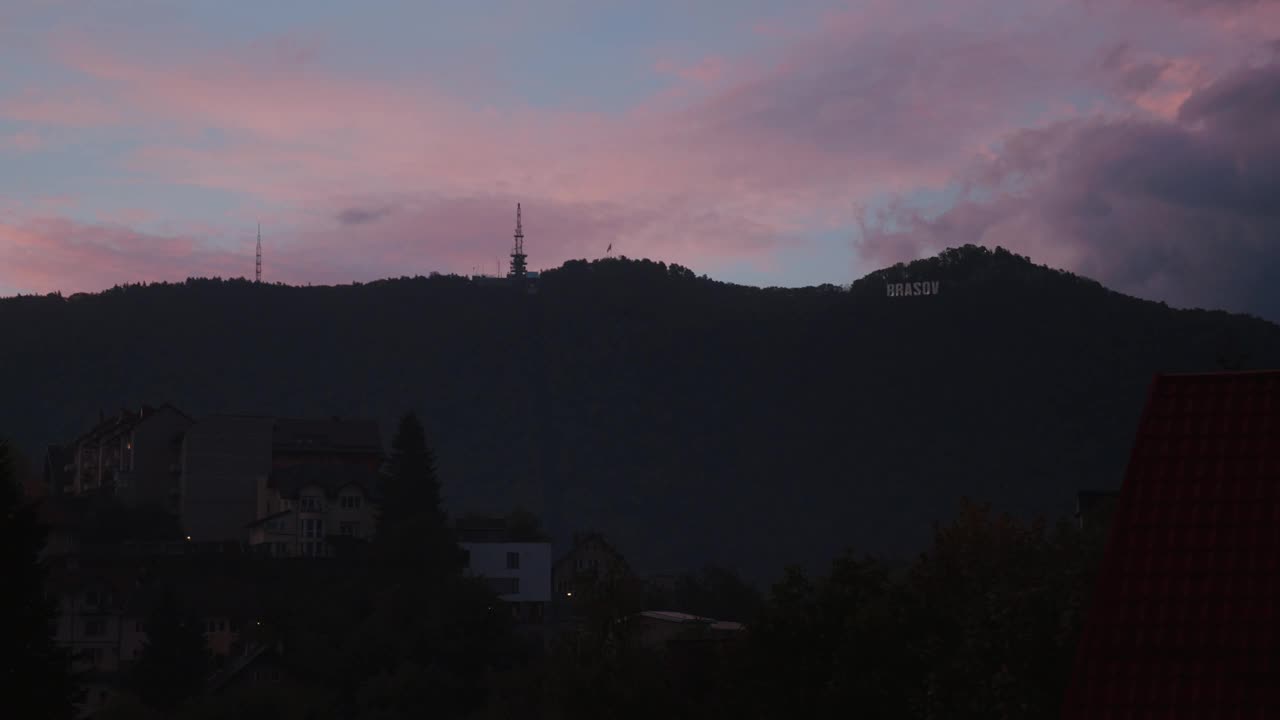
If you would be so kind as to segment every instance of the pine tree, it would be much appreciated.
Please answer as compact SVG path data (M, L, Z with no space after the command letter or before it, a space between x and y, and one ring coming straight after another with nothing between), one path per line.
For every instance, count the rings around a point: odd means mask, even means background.
M46 530L39 522L34 507L22 501L12 473L7 443L0 439L0 576L4 577L3 590L0 594L0 621L5 627L0 633L0 686L6 689L5 699L8 706L24 709L33 715L50 718L69 718L75 716L79 692L71 671L69 653L54 644L49 628L57 613L56 606L45 593L46 569L38 558L46 540Z
M146 637L141 656L130 677L130 684L144 702L157 710L170 711L201 692L207 679L210 666L210 655L202 629L198 622L183 613L176 595L170 588L161 591L158 603L147 619L145 627Z
M415 414L409 413L402 417L392 443L391 455L384 481L383 494L374 541L375 558L398 571L405 569L455 577L463 568L463 556L448 525L447 516L442 506L440 484L436 475L434 454L427 443L423 426Z

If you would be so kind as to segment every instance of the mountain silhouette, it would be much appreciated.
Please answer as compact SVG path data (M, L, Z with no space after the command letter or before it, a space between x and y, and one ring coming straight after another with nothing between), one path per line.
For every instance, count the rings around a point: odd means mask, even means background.
M1213 311L1175 309L1112 292L1098 284L1006 252L969 246L872 273L846 288L761 289L714 282L679 266L624 258L569 262L540 276L535 293L454 276L402 278L347 286L299 287L215 279L121 287L91 295L8 298L0 301L0 378L4 385L0 430L38 458L40 447L76 436L106 411L169 401L190 414L236 413L377 418L387 441L397 416L410 408L421 414L436 452L447 504L453 513L530 509L561 544L577 530L602 530L642 571L678 571L713 562L739 569L752 579L773 579L788 562L815 567L847 548L901 558L923 549L935 521L950 519L964 496L1023 514L1069 515L1077 490L1118 488L1149 383L1156 372L1280 366L1280 327L1256 318ZM930 294L890 294L889 284L929 282Z

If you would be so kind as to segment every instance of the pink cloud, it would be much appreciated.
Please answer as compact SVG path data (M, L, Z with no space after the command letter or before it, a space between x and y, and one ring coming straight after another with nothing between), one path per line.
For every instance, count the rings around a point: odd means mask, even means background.
M1280 317L1280 298L1274 290L1280 277L1277 240L1280 235L1280 64L1240 69L1195 92L1178 110L1174 121L1146 118L1076 120L1014 134L986 169L974 174L974 183L987 197L964 202L932 218L906 208L866 223L856 246L866 261L885 264L911 259L963 244L999 245L1031 256L1035 261L1079 272L1125 292L1184 305L1252 311L1271 318Z
M0 220L0 261L7 270L5 281L22 292L39 293L104 289L113 285L126 283L182 280L189 276L240 275L235 269L242 264L234 254L210 248L190 237L160 236L149 235L118 226L82 224L59 218L32 218L19 223Z
M50 52L80 77L74 88L26 89L0 101L0 116L42 125L130 131L148 138L122 168L150 180L234 192L274 208L272 258L282 275L300 278L390 272L421 259L427 269L464 270L506 250L512 205L522 200L530 214L530 238L549 264L611 244L631 254L689 263L763 259L801 241L807 231L830 228L856 202L974 179L1004 163L1030 174L1061 157L1021 133L996 154L992 148L1020 129L1081 118L1111 98L1108 110L1168 120L1240 53L1223 40L1239 26L1182 23L1176 10L1095 5L1083 13L1079 1L1031 0L1012 13L1004 0L941 1L927 8L875 0L798 25L773 26L787 42L776 55L660 62L657 69L681 80L679 87L621 114L574 112L521 106L485 107L461 101L426 82L411 87L330 69L316 38L290 38L229 48L174 32L164 38L100 34L58 35ZM1032 232L1033 219L978 221L993 208L957 207L992 235ZM56 238L107 238L97 226L69 226L49 235L51 248L69 247ZM156 220L157 209L140 207L98 219L129 224ZM120 250L92 243L104 263ZM1108 64L1097 59L1122 44L1126 49ZM10 233L33 231L25 220L8 225ZM27 263L27 274L39 279L46 270ZM228 224L250 226L255 218L232 218ZM194 236L219 237L213 227Z
M19 152L32 152L40 149L44 147L44 142L40 135L36 133L26 132L19 132L10 134L6 136L0 136L0 150L7 150Z

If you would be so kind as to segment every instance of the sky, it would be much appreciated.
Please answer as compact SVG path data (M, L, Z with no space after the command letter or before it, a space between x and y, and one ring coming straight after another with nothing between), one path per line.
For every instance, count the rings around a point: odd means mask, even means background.
M1280 0L706 0L435 0L260 0L231 3L220 0L0 0L0 295L103 290L117 284L203 277L253 277L255 230L261 222L266 281L329 284L441 272L505 272L518 201L523 207L526 250L532 270L613 254L679 263L717 279L763 286L841 285L882 267L969 243L1003 247L1134 295L1179 306L1220 308L1280 318Z

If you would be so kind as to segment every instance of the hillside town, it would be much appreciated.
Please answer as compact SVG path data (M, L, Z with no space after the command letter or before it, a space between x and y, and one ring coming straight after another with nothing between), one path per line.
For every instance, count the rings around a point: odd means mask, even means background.
M1014 692L1031 712L1062 710L1064 718L1134 717L1119 710L1160 706L1174 696L1205 718L1221 706L1271 708L1277 695L1270 674L1277 546L1276 428L1280 426L1280 371L1223 371L1155 376L1140 418L1121 490L1080 490L1074 519L1052 532L970 505L939 532L933 548L895 580L879 562L845 557L815 582L790 569L749 624L655 602L673 579L637 576L620 550L599 532L577 533L559 554L531 513L514 510L503 517L460 513L446 523L463 579L485 590L450 610L431 609L432 592L458 593L438 571L416 586L400 564L389 575L361 574L356 564L389 517L410 531L409 556L436 559L447 568L451 554L414 556L414 545L431 545L429 514L414 516L416 502L388 503L395 479L432 466L413 414L404 416L388 453L378 423L357 419L218 415L196 418L167 403L105 415L73 441L47 447L40 482L26 489L46 530L41 551L48 595L57 601L49 632L55 645L72 653L80 718L155 717L121 712L114 699L131 697L149 676L157 708L223 697L242 703L278 687L291 704L319 692L313 669L338 660L298 627L318 622L332 633L378 633L394 642L398 622L467 623L448 662L465 663L469 645L477 644L490 713L506 717L524 701L519 685L494 686L505 651L484 629L500 617L525 643L569 664L549 666L539 692L554 693L559 681L579 695L605 679L668 696L676 703L714 702L728 717L758 696L774 718L786 708L889 707L903 698L925 703L918 675L899 671L883 678L835 669L839 663L884 663L940 671L938 707L996 707ZM163 663L196 658L197 684L168 700L154 694L158 647ZM390 589L390 612L369 625L370 589L350 586L371 579ZM974 645L954 632L998 610L1018 620L991 624ZM172 653L178 613L194 622L199 646ZM974 677L1043 678L1015 689L967 685ZM427 700L374 684L417 709ZM365 704L382 702L365 685L358 695ZM408 677L412 663L376 677ZM986 661L981 655L993 642L1004 648ZM945 657L963 661L946 670Z
M213 661L207 691L281 681L273 646L254 637L262 623L263 608L257 587L218 569L222 558L250 558L270 563L321 563L350 554L373 538L381 509L387 457L381 430L374 421L337 417L310 419L241 415L193 417L169 403L106 415L70 442L46 447L41 485L27 490L40 500L41 518L50 530L43 557L50 568L49 584L59 612L52 631L57 644L72 651L85 693L81 717L88 717L107 704L147 642L146 622L160 602L159 593L176 587L182 608L198 620ZM515 511L504 517L461 514L449 522L468 576L481 579L501 602L520 631L547 644L559 633L571 632L581 617L577 601L605 584L642 597L665 579L636 577L622 553L598 532L575 533L559 557L533 514ZM634 612L633 622L644 644L659 648L693 629L704 639L727 642L745 628L741 623L699 616L677 608L655 607Z

